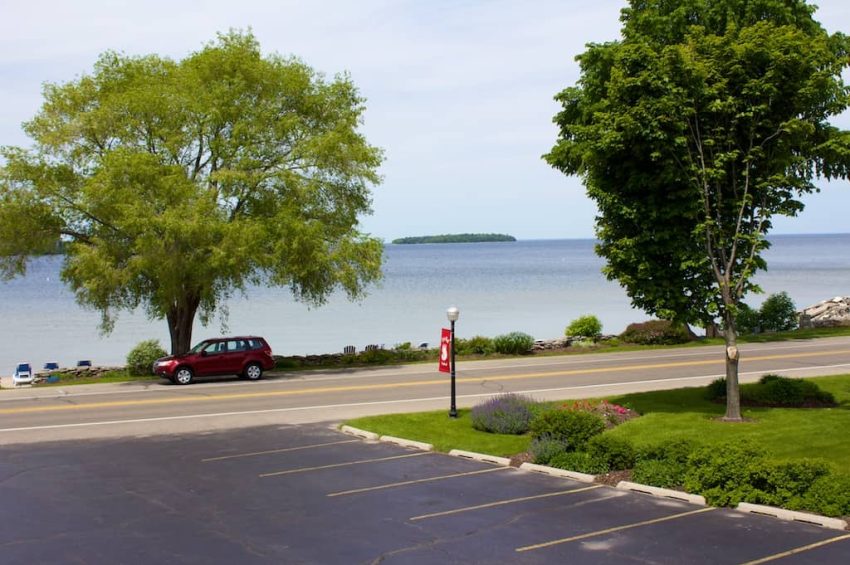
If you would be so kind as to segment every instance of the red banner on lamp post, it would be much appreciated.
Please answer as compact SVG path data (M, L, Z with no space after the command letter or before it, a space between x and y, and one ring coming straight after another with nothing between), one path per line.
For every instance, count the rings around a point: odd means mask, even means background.
M444 328L442 330L440 343L439 366L439 371L449 373L450 371L451 343L451 330Z

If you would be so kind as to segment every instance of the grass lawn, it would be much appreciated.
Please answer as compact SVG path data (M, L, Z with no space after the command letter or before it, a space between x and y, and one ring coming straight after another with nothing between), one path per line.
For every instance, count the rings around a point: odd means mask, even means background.
M831 462L839 470L850 473L850 442L847 438L850 427L850 374L810 379L824 389L834 394L839 404L836 408L810 409L744 408L743 413L748 422L740 424L723 423L716 419L724 413L724 406L703 399L703 388L690 388L640 393L609 397L609 401L629 406L643 415L608 432L629 439L636 445L656 443L666 439L683 438L706 444L720 443L739 438L749 438L764 446L778 459L817 458ZM436 450L445 451L455 448L504 456L512 455L526 450L531 438L527 436L507 436L482 432L472 429L468 409L455 421L449 420L446 411L367 417L349 421L348 425L378 433L433 443Z

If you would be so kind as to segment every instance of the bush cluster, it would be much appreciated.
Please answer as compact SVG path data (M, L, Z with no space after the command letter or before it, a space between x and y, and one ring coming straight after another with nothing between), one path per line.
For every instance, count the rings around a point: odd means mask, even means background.
M808 459L789 461L775 461L764 449L749 441L745 440L718 445L698 446L688 441L676 440L642 448L637 452L631 478L637 482L665 488L681 488L704 496L709 504L720 506L732 506L742 502L771 505L812 512L829 516L842 516L850 514L850 475L834 473L826 462Z
M460 355L490 355L496 351L493 339L483 336L476 336L466 339L455 338L456 353Z
M596 475L608 472L609 468L605 460L589 452L583 451L560 452L549 460L548 465L552 467L584 473Z
M529 431L529 426L533 416L535 401L529 397L508 393L490 399L473 407L471 417L473 428L487 432L505 434L523 434Z
M669 345L689 342L690 337L685 327L680 324L675 324L667 320L650 320L646 322L629 324L626 329L619 337L624 342L642 345Z
M732 506L742 502L782 506L802 506L804 497L817 480L829 474L831 469L823 462L803 459L791 462L779 462L768 460L766 451L749 442L740 441L722 446L710 446L697 449L688 459L689 467L683 483L686 490L703 495L708 503L718 506Z
M534 343L534 339L531 335L521 332L512 332L507 334L496 336L493 340L493 345L496 353L517 355L518 354L527 354L532 350Z
M773 332L794 330L799 326L795 304L786 292L780 292L771 295L764 301L760 309L756 310L745 304L741 304L736 318L736 324L739 334L749 334L763 332Z
M565 330L566 337L573 337L592 340L596 340L601 336L602 330L602 324L596 316L592 315L584 315L572 321Z
M531 422L530 431L533 439L550 439L565 445L568 451L582 451L589 439L605 430L605 420L599 415L594 413L575 410L549 410L537 415Z
M741 403L746 405L755 406L784 407L821 407L836 406L836 401L834 395L821 389L814 382L768 374L763 376L757 383L749 383L740 385ZM706 389L706 398L712 401L723 401L726 396L726 378L721 378L710 383Z
M126 359L128 372L134 376L144 376L153 374L153 364L156 360L168 355L156 338L139 342L128 354Z

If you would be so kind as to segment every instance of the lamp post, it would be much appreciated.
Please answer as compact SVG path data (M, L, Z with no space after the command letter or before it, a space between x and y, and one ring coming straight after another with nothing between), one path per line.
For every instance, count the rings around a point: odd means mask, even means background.
M451 325L451 366L450 370L451 378L451 403L449 415L450 418L457 418L456 397L456 373L455 350L455 323L459 317L459 309L454 306L447 308L447 317Z

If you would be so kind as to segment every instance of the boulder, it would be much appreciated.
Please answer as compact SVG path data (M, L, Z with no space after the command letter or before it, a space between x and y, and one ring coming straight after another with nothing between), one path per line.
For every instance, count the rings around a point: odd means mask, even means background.
M838 297L826 300L803 309L799 313L799 324L800 328L810 328L829 327L850 326L850 296Z

